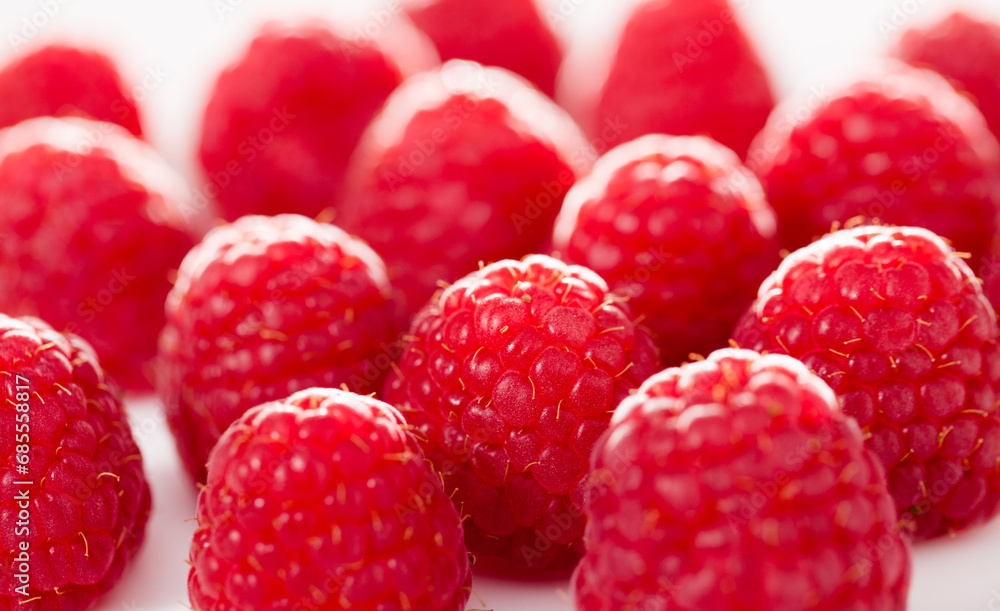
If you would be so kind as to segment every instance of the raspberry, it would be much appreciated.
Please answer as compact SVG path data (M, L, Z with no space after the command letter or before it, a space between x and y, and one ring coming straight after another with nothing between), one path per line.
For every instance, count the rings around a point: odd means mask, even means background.
M897 57L911 64L932 69L946 77L959 89L969 93L980 109L993 133L1000 136L1000 82L996 77L996 66L1000 59L1000 24L980 20L961 12L955 12L946 18L923 28L911 28L903 35L893 53Z
M577 61L571 56L560 80L560 97L568 107L579 109L578 118L589 135L607 146L614 146L646 134L707 135L744 156L753 138L765 123L774 106L774 100L766 72L727 0L644 0L634 5L616 42L610 67L595 74L595 61ZM581 47L584 54L593 43L588 39Z
M606 427L615 406L655 370L656 354L649 336L635 327L629 310L596 274L582 267L568 266L547 256L534 255L522 261L499 261L463 278L434 298L415 318L400 363L386 382L385 399L399 408L419 432L429 459L442 472L445 488L466 516L466 541L472 551L505 568L517 567L566 569L579 558L584 520L580 507L580 496L592 445Z
M152 149L115 125L76 118L36 118L0 131L0 311L13 315L35 315L62 329L80 334L93 345L109 375L128 390L147 390L150 386L148 366L156 351L156 337L163 325L162 305L170 288L168 277L194 243L200 221L189 203L183 182Z
M973 255L974 266L989 250L1000 204L1000 148L977 109L935 73L889 62L831 96L805 114L794 101L778 112L756 139L748 157L779 217L779 235L783 246L793 250L828 232L834 223L844 223L854 218L879 219L890 224L923 226L954 242L956 247Z
M987 521L1000 510L1000 411L996 410L1000 379L1000 352L995 315L971 271L940 238L921 228L865 227L834 233L790 255L762 286L757 300L738 325L733 337L744 348L789 354L803 361L835 390L846 413L856 418L867 438L866 443L887 468L889 486L901 516L917 538L935 537Z
M706 138L650 135L619 147L598 161L592 174L571 188L556 226L553 246L568 262L584 265L599 273L616 290L629 296L632 309L643 317L659 347L661 358L666 365L680 364L692 351L703 355L726 344L734 324L755 296L759 284L778 264L775 217L758 182L733 152Z
M908 544L898 531L893 503L886 490L884 471L864 445L858 426L841 412L830 389L800 363L787 357L727 349L714 352L706 361L669 369L651 378L615 412L609 431L595 446L591 487L587 495L587 554L575 572L576 608L582 611L636 611L648 609L735 611L767 609L774 611L873 609L904 611L911 567Z
M132 98L127 92L115 65L110 58L100 52L59 45L48 45L15 60L0 69L0 127L9 127L29 118L45 116L79 116L118 124L137 136L142 136L142 130L136 106Z
M204 114L199 151L201 162L226 219L233 220L246 214L278 214L286 211L312 216L335 204L349 157L367 124L402 79L400 63L375 41L360 46L335 33L330 24L316 20L295 26L277 23L265 24L243 56L219 75Z
M0 468L0 609L7 611L82 611L92 608L99 597L114 586L141 546L150 509L150 494L143 471L143 459L134 441L118 396L111 390L92 347L76 335L62 335L37 318L12 318L0 313L0 376L5 400L0 408L0 454L3 458Z
M158 388L185 467L198 483L205 480L205 463L221 432L249 408L313 386L336 387L346 383L351 389L366 393L378 390L394 356L401 350L395 342L396 314L383 263L369 247L335 227L292 214L273 217L246 217L215 230L183 260L176 284L167 300L167 323L160 337L160 376Z
M521 79L504 70L453 59L439 70L414 77L394 93L362 139L349 170L348 191L338 223L367 240L386 260L392 283L405 294L407 312L416 312L432 294L440 281L453 282L481 262L521 256L542 250L567 189L590 168L591 151L581 133L564 112Z
M198 496L198 526L191 546L190 599L195 611L230 609L349 609L357 611L463 610L471 590L469 560L462 541L460 518L397 411L380 401L337 390L309 388L283 400L252 408L228 429L211 455L207 485Z
M501 2L490 0L413 0L406 5L406 12L415 25L427 34L435 45L442 60L460 59L471 60L485 65L501 67L521 75L536 85L541 91L550 96L554 95L556 76L562 60L562 50L556 35L545 21L536 0L508 0Z

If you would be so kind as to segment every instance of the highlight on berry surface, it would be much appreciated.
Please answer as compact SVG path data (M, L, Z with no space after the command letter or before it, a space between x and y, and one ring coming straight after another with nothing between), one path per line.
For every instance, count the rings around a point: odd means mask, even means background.
M582 611L638 611L649 609L736 611L746 609L839 611L852 605L896 611L905 609L911 569L909 546L897 527L897 517L878 459L866 449L857 423L842 413L830 388L799 361L783 355L762 355L748 350L723 349L702 360L653 375L616 410L608 430L595 444L584 506L588 520L585 536L587 551L572 579L576 608Z
M412 323L402 358L388 379L382 396L407 416L433 465L442 473L445 488L466 518L465 537L470 549L483 564L518 569L567 571L579 559L584 518L580 507L591 447L606 427L616 405L655 370L657 359L651 338L636 325L628 304L588 268L570 266L545 255L532 255L521 261L505 260L485 266L443 290L420 311Z
M462 611L471 591L469 558L462 540L461 520L399 412L383 402L344 391L312 388L250 410L228 429L211 454L207 482L198 499L198 526L191 545L190 600L195 611L208 611L222 608L343 609L379 611L384 609Z
M1000 351L996 315L967 263L937 235L920 228L866 226L835 232L789 255L760 288L758 298L737 326L733 338L744 348L788 354L800 359L835 390L845 412L856 419L866 435L866 444L887 468L889 486L904 526L920 539L945 535L985 522L1000 512Z
M120 400L103 373L93 348L78 336L58 333L40 319L0 316L0 379L4 400L0 407L0 465L5 475L0 481L0 528L0 609L32 611L87 611L118 582L143 543L151 502L140 452L134 441Z

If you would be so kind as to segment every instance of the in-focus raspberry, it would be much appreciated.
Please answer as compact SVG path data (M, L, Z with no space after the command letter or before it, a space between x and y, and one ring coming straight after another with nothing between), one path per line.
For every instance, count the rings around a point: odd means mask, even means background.
M634 325L633 315L621 296L608 291L606 284L592 271L537 254L522 261L502 260L465 277L432 299L414 319L402 358L386 383L385 399L399 408L418 432L429 459L442 472L445 488L466 519L466 540L472 553L497 564L532 569L569 569L579 557L584 520L580 503L591 447L605 429L616 405L656 369L656 353L649 337Z
M188 588L194 611L217 611L221 609L350 609L356 611L462 611L471 593L469 559L462 540L461 520L398 412L381 401L337 390L313 388L250 410L229 428L210 457L207 484L198 496L198 527L192 540Z
M61 334L36 318L13 318L0 313L0 380L4 400L0 408L0 545L0 609L7 611L87 611L118 582L143 542L151 501L140 454L113 384L105 377L93 348L78 336Z
M1000 412L997 404L1000 388L1000 351L995 314L968 266L938 236L919 228L864 227L836 232L790 255L762 286L757 300L737 326L733 338L744 348L789 354L803 361L835 390L846 413L857 419L866 436L866 444L887 468L889 487L904 523L919 539L944 535L987 521L1000 510Z
M554 232L554 250L568 262L586 266L600 274L616 290L628 296L632 308L652 334L664 365L678 365L692 353L705 354L725 346L734 324L755 296L760 283L779 264L775 215L766 201L759 182L732 151L706 138L650 135L616 148L598 161L592 174L575 185L568 194Z
M911 569L908 545L897 528L895 511L879 461L866 449L856 423L841 412L829 387L799 362L782 355L761 356L750 351L726 349L713 353L707 360L667 370L652 377L617 409L609 430L595 446L587 506L586 555L573 576L577 610L583 611L643 611L650 609L681 611L780 611L905 610Z

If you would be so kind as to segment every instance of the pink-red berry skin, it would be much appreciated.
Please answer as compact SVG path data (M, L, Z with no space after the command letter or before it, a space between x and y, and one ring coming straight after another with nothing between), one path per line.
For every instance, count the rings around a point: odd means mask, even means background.
M135 102L128 92L112 59L100 52L57 44L42 47L13 60L0 70L0 127L8 127L30 118L45 116L76 116L114 123L123 127L137 137L143 134Z
M542 252L568 188L592 166L593 153L576 124L561 109L520 78L503 69L484 67L472 62L453 60L440 69L413 77L397 90L366 132L352 160L345 199L336 222L364 239L385 259L393 283L404 295L407 313L415 313L439 287L440 282L451 283L483 263Z
M396 339L397 313L382 261L367 245L336 227L296 215L281 215L274 217L249 216L213 231L185 258L166 304L167 323L160 337L158 391L185 467L195 480L203 483L208 455L225 428L249 408L264 402L278 400L304 388L342 386L361 393L377 392L398 351Z
M892 52L894 56L913 65L932 69L946 77L959 90L969 95L982 113L994 134L1000 136L1000 82L996 77L996 66L1000 59L1000 23L979 19L958 10L943 19L923 27L913 27L905 32Z
M830 231L834 224L842 225L857 217L899 225L924 227L951 241L957 250L973 254L973 268L990 249L1000 207L1000 149L979 111L937 74L891 61L867 71L848 85L815 101L792 100L777 110L756 139L748 155L748 165L757 173L779 218L779 234L783 247L793 251Z
M543 15L537 0L507 0L503 2L488 0L410 0L406 5L406 13L416 26L428 35L437 49L442 61L457 59L471 60L484 65L501 67L521 75L550 97L554 95L556 76L562 60L562 49L559 41Z
M403 78L402 67L375 41L361 46L334 31L331 25L318 20L297 24L269 23L259 32L243 55L219 75L204 113L198 153L212 193L219 202L224 218L230 221L247 214L297 213L313 217L337 202L348 160L365 127Z
M753 138L765 123L775 104L767 73L728 0L643 0L628 6L629 14L618 40L611 65L597 87L590 88L594 66L581 66L561 80L560 98L578 107L578 118L588 135L609 147L652 133L709 136L744 156Z
M429 459L442 474L445 488L465 517L466 542L477 557L507 568L568 570L579 557L584 519L581 511L582 491L592 444L605 429L615 406L656 369L655 349L645 332L635 327L630 311L594 272L537 254L522 261L499 261L463 278L432 299L413 321L403 355L387 381L383 397L402 411L417 431Z
M704 354L725 346L735 323L754 298L760 282L779 264L775 214L767 203L759 182L732 151L706 138L648 135L614 149L597 162L593 173L576 184L568 194L554 231L553 248L566 261L588 267L601 275L612 288L628 296L631 307L656 340L663 363L671 367L685 361L691 353Z
M0 611L87 611L118 582L143 542L151 501L140 452L131 433L121 402L103 372L93 348L78 336L58 333L37 318L13 318L0 313L0 379L4 400L0 410L0 494Z
M463 610L471 592L469 558L463 543L460 517L397 410L378 400L338 390L312 388L249 410L226 431L210 458L207 484L199 494L196 530L190 553L189 596L194 611L218 611L224 609L350 609L356 611Z
M904 525L919 539L946 535L986 521L1000 511L1000 412L996 409L1000 386L1000 351L994 312L968 266L938 236L919 228L865 227L837 232L791 254L763 284L758 297L734 331L734 340L744 348L789 354L803 361L835 390L846 414L856 418L866 435L866 444L887 468L889 486Z
M829 387L797 361L786 356L728 349L715 352L706 360L666 370L648 379L615 413L609 430L595 445L587 504L587 553L573 576L578 611L639 611L649 609L680 611L785 611L862 609L905 610L911 565L908 545L898 530L893 502L886 490L884 472L877 459L865 449L858 425L841 412Z
M57 328L79 333L95 348L108 375L127 390L146 390L152 387L150 366L156 351L156 338L163 325L162 305L170 289L170 276L195 242L206 214L192 207L184 183L151 148L115 125L77 118L42 118L31 119L0 132L0 313L39 316Z

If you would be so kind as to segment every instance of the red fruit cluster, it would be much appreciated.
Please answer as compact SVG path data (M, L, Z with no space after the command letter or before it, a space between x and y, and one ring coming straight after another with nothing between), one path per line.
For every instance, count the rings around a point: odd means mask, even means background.
M442 474L446 489L467 519L466 540L472 553L522 567L568 569L579 557L584 520L581 508L583 483L592 446L605 429L616 405L655 369L656 357L650 338L635 327L630 311L594 272L538 255L521 261L500 261L460 280L430 301L414 320L400 363L385 385L384 398L398 407L417 429L429 459Z
M109 386L93 349L78 336L61 334L35 318L12 318L0 313L0 379L4 400L0 413L0 524L2 528L0 556L0 609L24 611L86 611L118 581L142 544L150 508L150 495L143 471L143 462L119 400Z
M151 149L116 125L75 118L36 118L0 131L0 313L39 316L56 327L78 333L93 345L110 376L130 391L150 388L147 368L156 351L156 337L163 325L162 305L170 289L169 276L193 245L200 215L190 206L182 180Z
M142 130L135 102L126 90L116 67L111 59L103 53L55 44L43 47L13 60L0 70L0 127L8 127L30 118L45 116L76 116L114 123L122 126L136 136L142 136Z
M556 76L562 61L562 52L559 41L542 14L536 0L506 0L502 2L491 0L412 0L406 6L406 15L434 42L442 61L457 59L471 60L484 65L501 67L525 77L547 95L554 96Z
M346 386L363 394L378 390L399 348L395 344L396 312L382 262L368 246L335 227L295 215L273 217L244 217L235 223L212 231L183 261L175 286L167 300L167 324L160 338L160 377L158 388L185 467L197 481L204 481L206 458L223 431L248 409L263 402L277 400L304 388Z
M582 611L638 611L649 609L736 611L764 609L774 611L869 609L904 611L911 569L908 546L896 528L896 511L885 489L884 470L864 446L858 426L841 412L830 389L800 363L783 355L762 356L749 351L721 350L705 361L667 370L651 378L617 410L608 432L595 446L591 489L588 495L587 553L574 575L576 607Z
M988 252L997 227L1000 204L1000 148L978 110L937 74L894 63L879 67L813 107L799 107L794 100L778 111L756 139L747 158L751 168L757 173L779 218L779 233L784 247L795 250L829 231L832 225L858 218L926 228L952 241L956 248L972 254L974 265Z
M778 263L775 214L765 200L760 184L733 152L706 138L650 135L619 147L598 161L592 174L571 188L555 229L554 249L569 262L584 265L599 273L616 290L628 296L631 307L656 339L663 364L678 365L692 353L704 354L725 346L734 324L755 296L759 284Z
M374 41L362 46L336 34L326 22L314 21L295 26L273 23L266 25L240 59L220 73L204 114L199 153L211 190L221 206L223 216L230 221L246 214L298 213L313 217L336 203L348 159L367 124L402 79L400 66Z
M821 376L837 393L845 412L856 419L867 436L867 445L886 466L890 490L904 521L914 528L916 538L940 536L986 521L1000 510L1000 356L996 317L971 270L940 238L921 228L866 227L834 233L790 255L760 289L759 297L738 326L733 337L744 348L791 354Z
M356 611L402 611L409 610L462 611L471 592L469 560L462 541L461 520L396 409L377 400L337 390L310 388L279 402L254 407L228 429L211 456L207 484L198 497L198 526L191 546L190 599L195 611L227 609L350 609Z
M361 141L351 166L347 194L337 223L366 239L385 260L393 283L404 295L408 314L422 306L442 281L453 282L481 263L519 257L542 250L567 190L591 165L592 153L581 133L565 113L521 79L504 70L453 60L440 69L414 77L392 95Z

